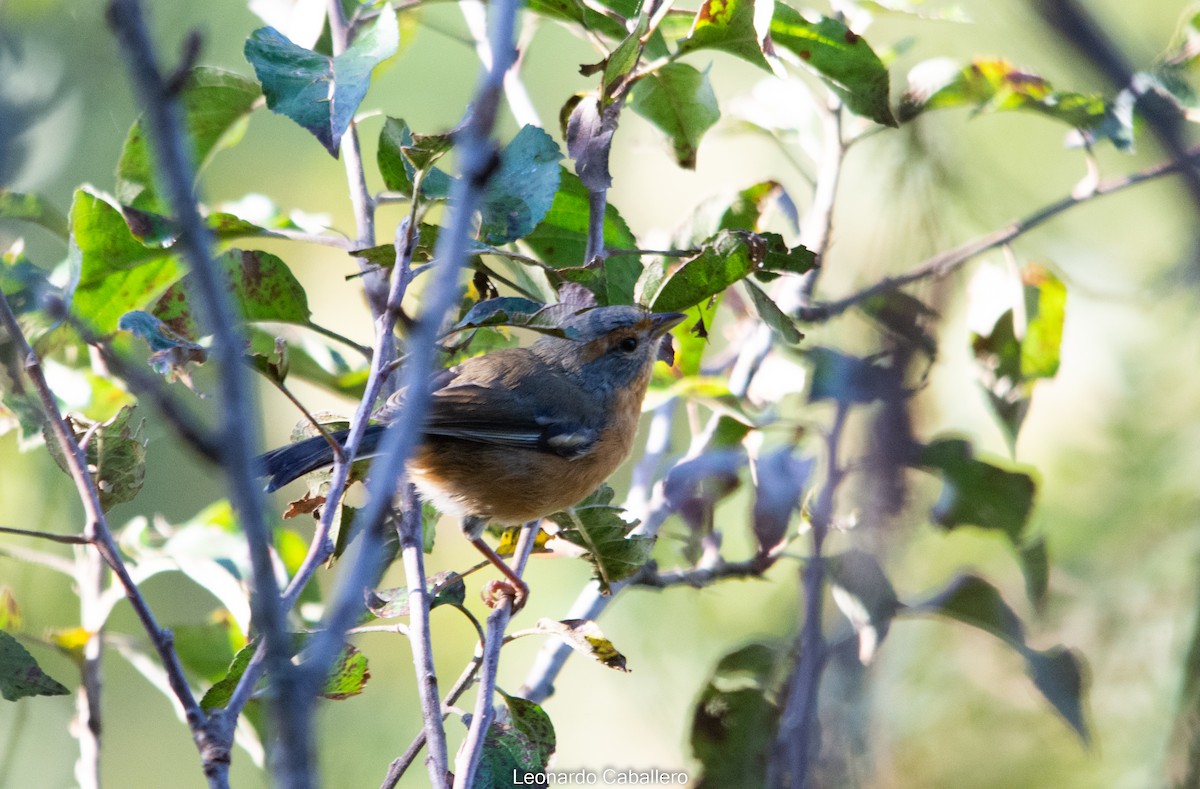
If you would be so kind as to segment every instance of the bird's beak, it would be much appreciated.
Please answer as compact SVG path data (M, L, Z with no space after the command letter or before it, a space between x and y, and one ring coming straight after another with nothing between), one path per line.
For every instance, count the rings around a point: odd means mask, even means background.
M669 365L674 365L674 350L670 337L664 337L671 329L685 319L686 315L679 313L653 313L651 317L652 325L651 333L652 337L663 337L658 350L658 359Z
M687 316L682 313L652 313L650 317L652 322L652 336L662 336L672 328L684 320Z

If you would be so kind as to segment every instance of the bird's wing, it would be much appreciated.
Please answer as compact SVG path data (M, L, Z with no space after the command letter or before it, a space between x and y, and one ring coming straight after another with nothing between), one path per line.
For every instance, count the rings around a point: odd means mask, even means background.
M487 444L549 452L566 457L577 457L587 453L598 439L604 416L595 405L596 397L531 355L522 355L506 360L505 366L466 363L456 370L456 375L434 394L424 431L428 434Z

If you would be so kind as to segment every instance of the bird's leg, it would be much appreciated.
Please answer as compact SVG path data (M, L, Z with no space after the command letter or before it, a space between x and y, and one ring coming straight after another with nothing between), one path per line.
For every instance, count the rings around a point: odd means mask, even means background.
M513 612L518 611L522 608L528 596L529 590L528 586L513 570L482 538L482 533L487 524L487 520L478 516L468 516L463 519L462 528L465 535L482 555L501 572L512 586L513 604ZM491 604L491 594L485 592L485 599Z

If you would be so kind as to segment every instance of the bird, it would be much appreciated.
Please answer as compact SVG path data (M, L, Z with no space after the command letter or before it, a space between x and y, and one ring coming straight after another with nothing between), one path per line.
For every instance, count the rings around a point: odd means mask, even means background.
M623 463L632 450L642 405L656 359L670 359L670 343L662 340L686 316L677 312L652 312L636 306L615 305L586 309L563 319L558 335L546 335L530 346L498 349L467 360L437 375L420 442L405 467L420 496L443 513L460 516L464 535L512 584L514 611L523 606L529 587L481 537L487 524L514 525L534 521L575 504L592 493ZM325 436L316 436L270 451L258 458L269 492L334 462L334 450ZM387 399L363 434L357 459L376 454L384 431L403 405L403 391ZM329 435L343 446L349 431L339 430Z

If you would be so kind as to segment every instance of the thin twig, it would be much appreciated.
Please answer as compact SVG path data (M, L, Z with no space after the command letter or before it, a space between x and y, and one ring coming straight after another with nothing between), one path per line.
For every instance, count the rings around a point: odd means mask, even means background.
M82 650L80 670L81 686L77 692L77 734L80 744L80 754L76 764L75 777L82 789L98 789L101 785L100 768L102 721L102 684L103 630L108 616L98 603L104 589L104 563L97 551L81 547L75 550L75 577L80 603L80 625L89 634Z
M31 537L64 544L81 545L90 545L93 540L81 535L70 535L56 534L10 527L0 526L0 533Z
M352 119L341 140L340 151L344 166L357 232L355 242L356 248L365 249L375 245L375 206L367 186L356 122ZM372 266L366 258L357 258L372 315L377 321L387 309L388 287L387 278ZM336 56L344 52L351 44L350 38L351 32L346 21L341 0L329 0L327 15L329 22L332 53Z
M448 763L446 736L443 725L430 629L430 597L425 576L421 508L410 488L405 511L400 520L399 533L402 558L409 595L409 625L408 632L412 653L426 741L429 745L427 764L433 787L445 787L448 783Z
M1187 164L1194 165L1200 161L1200 145L1190 149L1183 161L1169 160L1153 165L1135 173L1106 181L1097 185L1094 190L1080 195L1068 195L1037 210L1023 218L952 249L936 254L905 273L885 278L850 295L838 300L815 304L797 311L798 317L807 321L818 322L828 320L875 296L893 291L922 280L947 276L978 255L1004 245L1062 213L1084 203L1181 170Z

